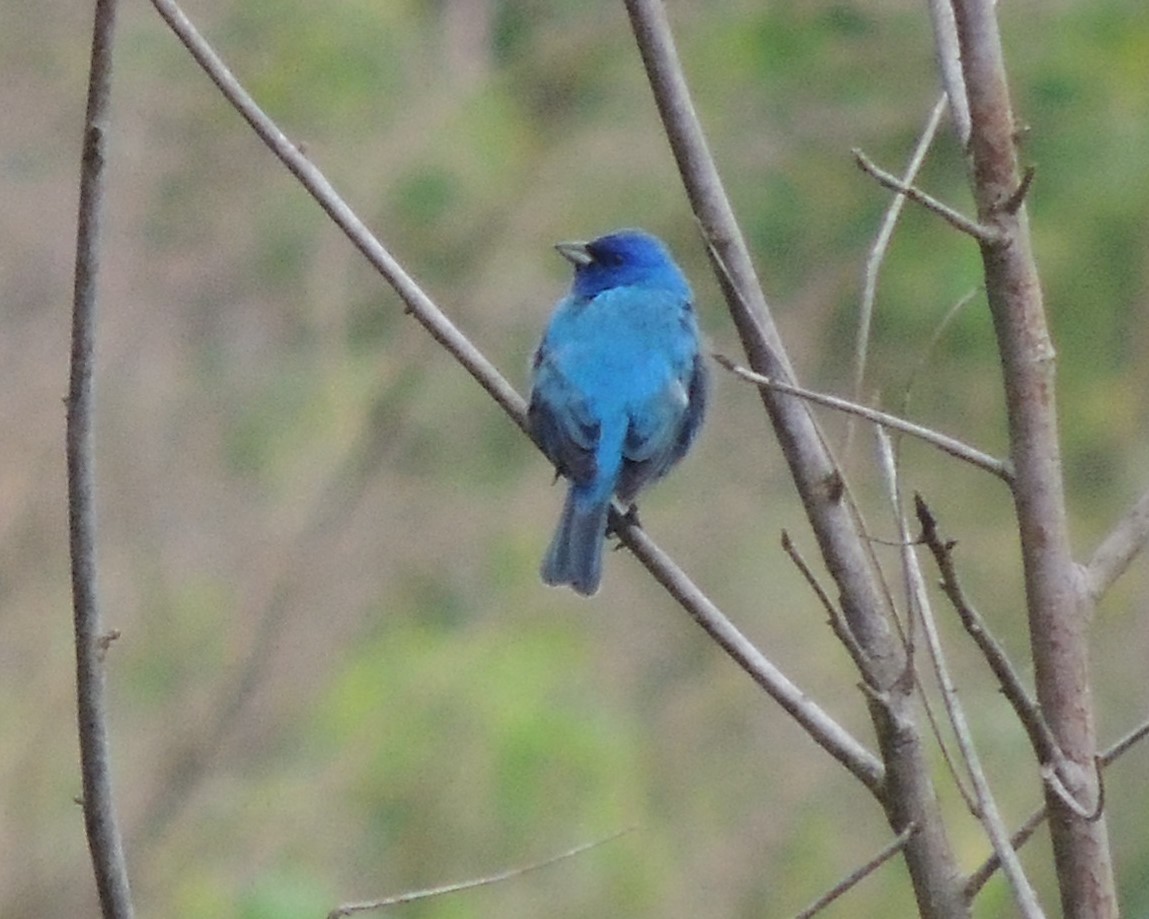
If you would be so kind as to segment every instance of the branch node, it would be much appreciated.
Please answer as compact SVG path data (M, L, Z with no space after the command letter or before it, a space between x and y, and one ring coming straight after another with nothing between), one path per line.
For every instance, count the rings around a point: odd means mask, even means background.
M883 170L871 161L860 148L855 148L851 151L859 168L877 181L882 186L896 193L901 194L940 217L956 229L972 237L981 243L992 246L1000 245L1007 241L1003 234L993 228L970 219L953 208L934 198L915 186L904 182L892 174Z
M119 629L111 629L101 635L97 642L97 650L99 655L99 659L103 661L109 648L122 635Z
M1002 208L1007 214L1014 215L1019 211L1031 187L1035 174L1035 167L1031 164L1025 170L1022 178L1017 188L1003 204Z

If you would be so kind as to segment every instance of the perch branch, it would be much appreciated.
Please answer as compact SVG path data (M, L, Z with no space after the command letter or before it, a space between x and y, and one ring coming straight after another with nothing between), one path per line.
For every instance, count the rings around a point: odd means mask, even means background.
M265 144L296 177L308 192L384 278L405 304L408 312L447 350L496 401L522 429L526 431L525 404L523 399L487 359L437 307L339 195L323 174L260 108L173 0L152 0L153 5L204 71Z
M67 399L66 439L69 525L76 658L77 708L85 827L103 916L107 919L129 919L133 914L130 885L113 796L106 705L105 653L114 634L104 629L97 587L95 496L93 436L96 306L100 254L116 5L115 0L96 0L81 170L75 271L69 395Z
M884 768L877 758L831 718L767 659L645 533L641 528L625 515L612 509L611 525L625 546L630 550L715 642L721 646L767 693L802 726L812 738L874 793L880 795L884 779Z

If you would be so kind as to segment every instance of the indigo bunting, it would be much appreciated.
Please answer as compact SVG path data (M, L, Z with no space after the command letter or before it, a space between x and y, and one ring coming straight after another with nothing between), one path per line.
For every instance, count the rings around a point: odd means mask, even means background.
M612 495L629 506L643 487L663 476L687 451L701 426L707 394L707 376L689 284L662 241L639 230L621 230L586 243L560 243L555 247L575 268L570 293L559 301L532 360L532 387L528 417L533 436L559 472L570 482L559 524L541 566L541 580L550 585L569 585L585 597L596 593L601 580L603 547Z

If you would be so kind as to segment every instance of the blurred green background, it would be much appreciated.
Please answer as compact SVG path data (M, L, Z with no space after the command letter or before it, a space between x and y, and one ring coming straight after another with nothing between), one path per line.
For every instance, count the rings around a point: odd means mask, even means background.
M117 793L140 916L319 917L335 904L495 872L634 825L630 835L576 859L500 885L393 910L404 917L550 916L789 916L890 839L877 806L730 663L624 552L608 558L604 590L592 603L542 587L535 572L562 499L545 462L469 378L436 346L218 94L146 3L124 3L120 22L100 324L98 450L101 582L108 624L122 632L109 657ZM610 0L345 0L335 3L200 0L187 9L241 79L463 330L520 386L532 345L568 275L551 242L639 224L667 238L694 280L703 323L717 350L738 353L650 99L621 4ZM89 4L11 0L0 6L0 408L4 417L0 491L0 914L10 918L93 915L96 907L79 811L62 443L77 170L90 26ZM924 6L899 0L671 3L695 98L802 380L820 390L847 391L864 259L887 199L850 161L855 144L895 170L905 161L938 91ZM1066 473L1081 557L1144 487L1149 466L1149 8L1137 0L1004 3L1003 27L1025 158L1039 168L1029 204L1059 361ZM777 539L787 527L811 560L816 553L754 391L720 377L708 425L690 460L644 500L644 525L780 667L869 744L872 740L851 668ZM912 207L904 215L881 280L866 395L895 407L913 377L912 416L1000 454L1005 446L997 366L984 298L977 296L926 354L941 316L980 281L974 244ZM966 587L1024 669L1028 656L1011 511L1003 485L917 444L903 445L905 487L925 493L958 547ZM1146 716L1149 631L1144 557L1108 597L1094 626L1096 695L1103 744ZM1026 739L940 603L961 689L1008 820L1018 823L1040 800ZM1126 914L1149 915L1149 752L1136 749L1107 775L1110 824ZM825 915L881 918L913 913L904 869L894 861ZM921 184L967 210L962 158L946 129ZM864 431L847 456L875 533L892 536ZM988 848L943 776L939 781L963 867L976 866ZM1056 906L1045 837L1024 852L1047 906ZM1006 915L1009 895L996 880L977 902L978 916ZM843 419L823 416L840 443Z

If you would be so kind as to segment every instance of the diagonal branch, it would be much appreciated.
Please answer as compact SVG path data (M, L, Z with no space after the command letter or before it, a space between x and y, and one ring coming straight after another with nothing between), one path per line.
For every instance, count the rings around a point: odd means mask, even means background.
M505 870L494 874L445 885L408 892L380 899L342 904L329 912L328 919L341 919L358 913L380 911L387 908L500 883L556 864L613 841L632 831L633 827L612 834L604 838L585 843L543 860Z
M875 165L860 149L856 148L852 151L858 167L875 179L879 184L888 189L906 197L942 218L952 226L980 242L991 244L999 242L1000 238L996 231L972 220L914 186L905 182Z
M1145 547L1149 539L1149 491L1147 491L1119 521L1098 547L1083 572L1086 582L1086 587L1096 603L1128 567L1131 562Z
M69 523L77 681L77 710L83 792L84 821L102 912L106 919L129 919L134 914L123 846L113 799L106 707L104 655L114 634L104 630L97 588L93 409L95 329L105 175L105 164L116 4L113 0L96 0L82 160L75 271L70 381L66 436Z
M991 473L1009 484L1013 475L1009 463L991 456L952 437L914 423L894 415L827 394L820 393L758 374L736 364L728 358L716 353L714 357L719 364L743 380L863 418L881 426L905 433L924 441L953 456Z
M905 847L915 828L912 822L896 837L865 863L857 868L796 915L794 919L810 919L870 875Z
M231 104L382 276L405 303L407 310L478 382L522 429L526 430L525 401L488 360L436 306L338 194L323 174L260 108L173 0L151 0L154 7Z
M856 667L865 680L869 675L869 666L864 650L853 635L845 618L837 607L832 601L786 530L781 533L781 546L801 573L827 613L831 629L850 655ZM881 687L868 685L869 689L880 693Z
M952 552L953 544L942 539L935 518L921 495L915 494L916 515L921 529L921 539L933 556L941 577L941 587L970 635L978 646L998 681L1002 691L1023 725L1039 763L1044 764L1056 764L1062 759L1057 743L1038 706L1031 697L1002 647L989 631L977 610L968 602L958 578Z

